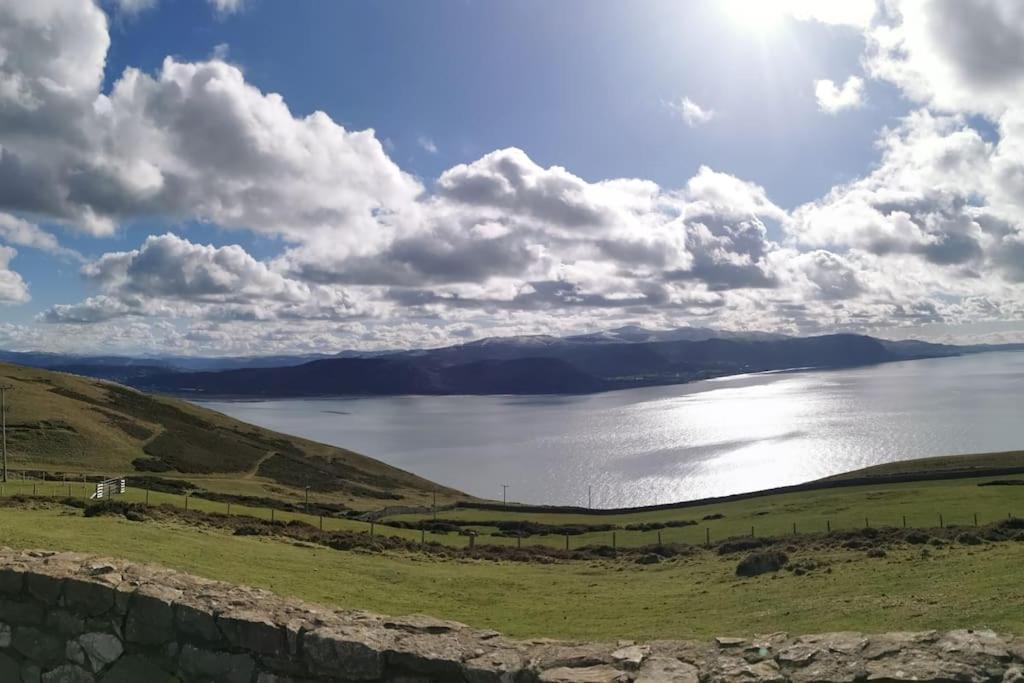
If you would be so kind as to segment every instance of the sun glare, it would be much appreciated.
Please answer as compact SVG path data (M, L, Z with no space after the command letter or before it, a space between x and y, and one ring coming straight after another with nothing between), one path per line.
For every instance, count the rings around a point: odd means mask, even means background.
M748 30L764 33L774 30L786 17L788 10L788 3L772 0L722 0L721 7L730 20L739 26Z

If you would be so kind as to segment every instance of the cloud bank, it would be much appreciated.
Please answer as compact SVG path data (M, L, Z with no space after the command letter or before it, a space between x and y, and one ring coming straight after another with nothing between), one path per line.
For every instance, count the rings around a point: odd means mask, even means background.
M891 82L920 107L879 135L880 162L873 171L793 210L783 210L755 183L703 166L681 187L667 188L642 178L584 179L565 167L539 165L523 150L511 146L452 167L433 180L418 179L395 164L373 130L350 131L322 112L297 117L280 95L259 90L221 53L198 63L167 58L154 74L130 68L119 74L105 74L109 35L105 12L90 0L33 3L0 1L0 243L0 303L17 304L29 300L28 284L11 268L17 246L77 258L39 224L94 237L111 235L130 222L196 220L281 241L277 255L261 261L240 247L199 244L172 233L148 236L138 249L105 253L80 268L92 296L49 307L34 325L2 327L0 343L58 348L64 338L108 348L241 353L428 346L485 334L577 331L641 320L652 326L692 324L801 333L1022 319L1024 272L1024 10L1014 1L982 0L970 14L953 0L899 0L877 12L874 3L854 3L830 15L820 3L793 6L792 15L864 32L866 77ZM819 80L815 91L820 108L832 114L863 104L864 81L852 76L841 85ZM685 98L672 107L688 126L709 122L714 113ZM972 117L982 117L997 134L987 136ZM222 13L239 10L239 2L219 2Z

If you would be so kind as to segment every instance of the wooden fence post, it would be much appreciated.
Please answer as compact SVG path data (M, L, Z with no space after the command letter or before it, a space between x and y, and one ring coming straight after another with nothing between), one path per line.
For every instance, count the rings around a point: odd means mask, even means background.
M706 528L706 547L710 546L710 527Z
M826 522L827 529L827 533L831 533L831 527L830 520L827 519Z

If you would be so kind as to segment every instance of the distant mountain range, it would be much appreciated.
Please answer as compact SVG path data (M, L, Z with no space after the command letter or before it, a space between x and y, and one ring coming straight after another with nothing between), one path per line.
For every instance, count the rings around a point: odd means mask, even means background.
M0 352L0 361L114 380L149 391L194 395L246 397L287 397L347 395L458 394L578 394L625 388L680 383L742 373L804 368L836 368L1000 350L1024 349L1024 344L997 346L955 346L916 341L889 341L861 335L837 334L802 338L761 332L739 333L691 327L660 331L629 326L596 333L563 337L545 336L495 337L444 348L370 352L347 351L332 355L208 358L143 358Z

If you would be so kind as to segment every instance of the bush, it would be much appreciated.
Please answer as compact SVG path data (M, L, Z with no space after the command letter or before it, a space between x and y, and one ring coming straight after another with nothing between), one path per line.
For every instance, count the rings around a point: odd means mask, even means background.
M979 545L983 543L982 539L976 534L969 532L964 532L957 537L957 541L962 544L969 545Z
M736 568L736 575L744 577L751 577L766 573L778 571L787 565L789 561L788 556L784 552L776 550L770 550L751 554L739 562Z
M881 548L871 548L866 553L867 557L872 558L884 558L887 554L885 550Z
M925 532L915 530L907 533L905 537L906 542L919 545L927 543L931 539Z

